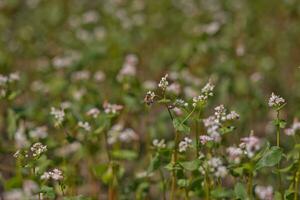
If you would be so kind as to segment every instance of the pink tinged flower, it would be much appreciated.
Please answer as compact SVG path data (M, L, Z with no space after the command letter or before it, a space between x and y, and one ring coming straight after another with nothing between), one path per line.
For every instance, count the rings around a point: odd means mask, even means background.
M245 149L246 153L249 158L253 157L256 151L257 152L261 147L261 142L259 138L253 135L253 133L250 133L252 134L248 137L245 137L241 139L242 144L241 142L240 147L240 148Z
M281 97L272 93L270 99L269 97L268 105L271 107L278 107L282 106L285 102L285 100Z
M88 116L92 116L93 118L97 118L100 113L100 110L97 108L92 108L85 114Z
M202 135L198 138L200 138L200 141L202 145L205 145L207 142L215 140L213 138L207 135Z
M111 104L107 102L104 102L103 104L104 112L107 114L116 114L123 109L123 106L121 105L115 104Z
M228 152L229 157L229 161L236 163L240 163L241 157L243 154L243 150L241 148L237 147L228 147L226 150L227 154Z
M273 200L273 187L271 186L256 186L255 189L255 193L257 197L261 200Z
M300 122L296 121L295 121L291 127L285 130L285 134L289 136L292 136L296 134L296 132L300 130Z

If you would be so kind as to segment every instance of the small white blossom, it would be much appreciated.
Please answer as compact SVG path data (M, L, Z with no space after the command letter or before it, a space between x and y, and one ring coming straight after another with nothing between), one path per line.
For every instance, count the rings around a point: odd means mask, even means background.
M33 138L46 138L48 135L48 128L45 126L40 126L42 127L37 127L33 130L29 132L30 137Z
M300 130L300 122L296 121L295 121L291 127L285 130L285 134L289 136L292 136L296 134L296 132Z
M115 114L122 110L123 108L123 106L122 105L112 104L106 102L103 104L104 112L107 114Z
M144 99L144 102L148 105L150 105L154 103L154 99L156 96L154 92L152 91L148 91Z
M200 138L200 141L202 145L205 145L207 142L215 140L213 138L207 135L202 135L198 138Z
M51 170L47 172L44 172L44 173L41 177L42 180L47 180L52 179L56 181L59 181L63 179L64 178L63 175L62 171L56 168L54 169L51 171Z
M163 138L162 140L154 139L153 142L152 141L154 147L159 148L165 148L166 146L165 141Z
M246 153L249 158L252 158L257 151L261 148L261 142L259 138L253 135L253 132L252 132L249 137L245 137L241 139L241 143L242 142L239 146L240 148L244 149Z
M270 98L268 104L270 107L275 107L277 108L281 106L285 103L285 101L282 97L278 96L273 93L272 93Z
M97 108L92 108L85 114L88 116L92 116L93 118L97 118L100 112L101 111Z
M185 152L190 146L192 142L192 140L190 138L186 137L185 136L184 140L182 140L179 144L179 152Z
M237 164L240 163L241 159L241 157L243 154L243 150L241 148L232 146L233 147L228 147L226 150L227 154L228 152L229 158L228 156L229 161Z
M61 124L64 120L65 114L64 110L60 109L57 109L53 107L51 109L51 115L54 117L55 121L55 126L57 126L61 125Z
M47 151L47 146L42 144L39 142L34 144L33 144L30 149L32 153L33 157L37 157L41 155L42 153Z
M255 189L255 193L257 197L261 200L273 200L273 187L271 186L256 186Z
M87 122L85 122L79 121L78 124L79 127L84 129L86 131L91 131L91 127L89 123Z
M168 74L167 74L163 77L162 77L158 85L158 87L164 91L166 90L169 85L169 83L167 79L168 78Z

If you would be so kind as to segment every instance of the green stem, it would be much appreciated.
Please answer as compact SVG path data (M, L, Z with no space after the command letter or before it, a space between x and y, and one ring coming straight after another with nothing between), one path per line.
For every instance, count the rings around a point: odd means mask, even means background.
M276 139L277 147L280 147L280 122L279 124L280 118L280 110L277 110L277 123L278 121L276 128L277 129L276 131L277 141ZM278 172L278 182L279 190L281 194L281 198L284 199L284 193L283 195L284 191L283 193L282 183L281 172L279 171L280 169L280 161L277 166Z
M172 174L171 191L171 198L169 199L174 200L175 200L176 192L177 182L176 184L177 180L177 177L175 176L177 176L175 167L176 167L178 151L179 134L176 130L175 135L175 143L173 152L172 157L172 161L173 169Z
M210 192L209 179L206 171L205 180L205 200L210 200Z
M166 185L165 178L163 172L161 168L159 168L160 175L162 180L162 185L163 183L162 187L163 193L163 200L166 200Z
M190 118L194 111L195 111L196 107L193 108L193 109L181 123L182 124Z
M253 182L253 174L251 171L251 174L249 176L247 190L250 200L254 199L253 198L253 193L252 195L253 188L252 190Z
M298 169L295 175L295 179L294 192L294 200L298 200L299 183L300 175L300 160L299 158L298 165L299 163Z

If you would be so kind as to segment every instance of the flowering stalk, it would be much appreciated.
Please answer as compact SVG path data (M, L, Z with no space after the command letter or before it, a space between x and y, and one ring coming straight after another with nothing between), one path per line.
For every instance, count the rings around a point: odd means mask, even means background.
M177 183L176 171L175 166L177 162L178 152L179 135L179 133L177 130L175 133L175 144L172 156L172 162L173 168L172 175L171 192L171 200L175 200L176 190L176 185L177 187L176 181Z

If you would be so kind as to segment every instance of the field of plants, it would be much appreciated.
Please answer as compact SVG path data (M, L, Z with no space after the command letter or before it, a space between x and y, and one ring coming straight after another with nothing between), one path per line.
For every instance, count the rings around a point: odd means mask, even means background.
M300 200L300 0L292 0L89 0L0 0L0 200L224 200Z

